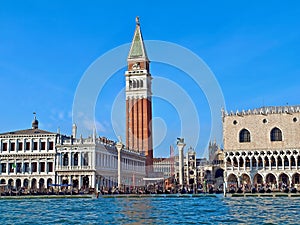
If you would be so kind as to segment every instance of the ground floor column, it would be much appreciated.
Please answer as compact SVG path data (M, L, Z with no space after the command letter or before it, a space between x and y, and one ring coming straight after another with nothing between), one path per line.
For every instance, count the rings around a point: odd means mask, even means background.
M82 185L82 175L79 175L78 180L78 189L81 189Z
M28 181L28 189L31 189L31 178L29 176Z
M91 184L90 184L92 188L96 188L95 185L95 174L93 174L89 177L91 177Z
M25 174L24 167L24 158L22 158L21 171L22 174Z
M72 180L72 176L70 174L68 178L69 178L69 179L68 183L72 185L73 184Z

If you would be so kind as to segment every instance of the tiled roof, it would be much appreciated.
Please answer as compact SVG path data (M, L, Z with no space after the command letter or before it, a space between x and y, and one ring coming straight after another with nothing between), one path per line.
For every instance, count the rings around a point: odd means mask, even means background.
M38 135L53 134L57 134L55 133L39 129L26 129L24 130L20 130L3 133L0 133L0 136L11 135Z

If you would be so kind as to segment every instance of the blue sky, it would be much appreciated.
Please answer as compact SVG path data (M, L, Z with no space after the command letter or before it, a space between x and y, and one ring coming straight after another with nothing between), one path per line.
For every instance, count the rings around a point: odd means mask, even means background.
M271 105L299 105L300 87L300 15L300 4L297 0L286 3L279 1L212 1L208 3L204 1L104 1L42 1L0 1L0 93L1 97L0 132L29 128L33 117L32 112L36 111L42 129L54 131L59 127L62 133L70 134L72 123L72 105L77 86L85 71L96 59L110 50L126 43L131 42L135 26L135 17L139 15L144 40L161 40L175 43L188 49L195 53L208 65L218 81L223 93L227 110L239 110ZM211 114L205 94L180 69L154 61L151 65L152 76L160 76L175 82L189 95L197 109L200 125L199 140L194 148L202 156L209 138ZM153 98L153 115L158 118L153 131L165 138L155 148L155 156L167 156L169 152L169 145L174 144L180 134L180 119L177 110L167 100ZM111 77L98 98L96 109L97 130L99 135L117 139L111 123L111 108L116 97L124 86L124 68ZM124 118L121 105L120 110L120 127ZM189 134L184 134L189 148ZM220 143L223 137L215 137Z

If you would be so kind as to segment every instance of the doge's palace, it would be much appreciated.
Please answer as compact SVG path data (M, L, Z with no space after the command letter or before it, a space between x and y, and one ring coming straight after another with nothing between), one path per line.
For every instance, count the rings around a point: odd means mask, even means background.
M222 112L223 126L223 136L225 160L225 182L228 188L231 187L235 188L242 187L254 187L258 188L262 186L272 189L280 190L284 187L297 187L300 181L300 106L283 106L279 107L264 107L252 110L232 112Z

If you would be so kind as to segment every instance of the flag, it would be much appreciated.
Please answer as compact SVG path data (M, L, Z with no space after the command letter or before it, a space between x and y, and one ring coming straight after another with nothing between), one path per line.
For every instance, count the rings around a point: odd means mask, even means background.
M14 172L15 167L16 169L16 164L14 163L12 163L10 168L10 172Z

